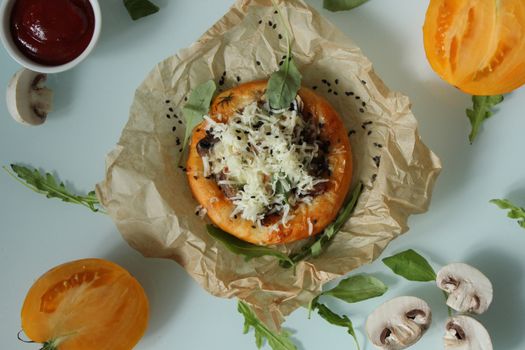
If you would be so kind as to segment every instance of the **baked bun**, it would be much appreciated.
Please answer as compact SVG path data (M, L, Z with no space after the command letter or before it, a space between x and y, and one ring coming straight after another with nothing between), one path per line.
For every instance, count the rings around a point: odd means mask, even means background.
M284 114L292 116L293 112L274 111L268 112L267 125L260 119L255 125L249 124L249 112L261 119L261 111L266 108L265 92L267 84L265 80L242 84L221 93L212 101L208 118L195 128L191 139L187 164L187 175L190 187L195 198L205 210L212 222L223 230L245 241L261 245L288 243L310 237L319 233L335 219L349 190L352 174L352 160L350 144L341 118L326 100L311 90L303 87L299 90L297 99L288 111L297 110L294 118L302 118L298 123L305 128L301 132L295 124L287 131L286 126L277 123L277 118L284 118L282 123L289 123ZM300 164L291 160L283 161L282 165L287 167L278 174L289 171L293 162L304 179L309 179L309 184L301 184L302 188L285 188L293 183L301 183L301 178L290 180L295 173L286 177L261 171L253 178L264 183L268 193L253 192L249 198L244 197L257 186L240 182L236 188L229 185L228 174L241 171L235 164L247 163L236 154L213 155L218 163L209 163L212 153L228 148L228 142L232 143L231 138L219 141L218 129L227 127L240 128L228 131L247 144L245 157L257 157L245 171L254 172L264 154L282 154L277 149L283 144L269 145L286 132L289 138L295 137L292 149L301 149L301 158L309 164ZM259 131L258 140L246 130L246 124ZM272 196L273 204L267 204L269 193L285 200L278 204ZM257 212L254 208L264 201L266 213ZM265 128L266 132L262 135L258 128ZM297 129L302 133L297 142ZM275 169L276 160L270 159ZM304 151L305 147L316 151ZM222 166L224 171L218 171Z

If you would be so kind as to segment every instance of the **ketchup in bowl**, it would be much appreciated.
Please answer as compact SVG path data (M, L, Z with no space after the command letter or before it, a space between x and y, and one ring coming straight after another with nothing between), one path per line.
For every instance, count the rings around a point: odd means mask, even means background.
M17 0L12 9L10 26L11 34L16 45L23 54L36 63L49 66L57 66L70 62L80 55L88 46L94 33L95 21L94 12L89 0Z

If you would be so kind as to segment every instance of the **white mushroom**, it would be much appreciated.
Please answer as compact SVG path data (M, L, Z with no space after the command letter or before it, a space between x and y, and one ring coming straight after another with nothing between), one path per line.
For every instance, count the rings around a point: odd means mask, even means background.
M492 350L493 348L490 336L484 326L476 320L468 316L456 316L448 319L446 325L446 331L444 339L445 350Z
M9 84L7 90L6 98L8 110L14 119L19 122L26 125L38 125L44 123L47 115L52 110L52 91L44 86L47 77L45 74L39 73L26 69L22 69L14 75Z
M472 312L477 314L481 314L487 310L492 301L493 295L493 290L492 285L489 279L477 269L469 265L462 263L453 263L444 267L438 272L436 280L438 287L448 293L447 305L459 312Z
M395 298L381 305L369 315L366 324L366 330L368 337L373 344L380 349L391 350L398 350L403 349L412 345L418 341L429 327L431 323L431 309L425 301L415 297L406 296Z

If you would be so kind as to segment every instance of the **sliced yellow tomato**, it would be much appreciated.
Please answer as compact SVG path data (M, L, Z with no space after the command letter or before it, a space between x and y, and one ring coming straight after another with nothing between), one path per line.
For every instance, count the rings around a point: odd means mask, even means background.
M111 262L100 259L85 259L67 263L53 268L38 279L29 290L23 305L21 314L23 330L32 341L46 344L46 349L69 350L131 350L142 337L147 327L149 311L148 300L142 286L125 269Z
M427 13L423 30L426 55L432 67L441 78L465 92L474 95L494 95L507 93L525 84L525 0L431 0Z

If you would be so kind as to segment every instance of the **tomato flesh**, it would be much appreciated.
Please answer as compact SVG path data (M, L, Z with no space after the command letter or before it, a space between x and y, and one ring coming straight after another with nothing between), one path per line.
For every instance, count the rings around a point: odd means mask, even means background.
M475 95L493 95L507 93L516 89L525 83L525 0L431 0L426 16L425 24L423 30L426 55L432 67L441 78L465 92Z
M22 308L22 327L27 336L34 341L42 343L54 342L59 350L128 350L133 348L143 335L147 326L149 310L147 298L141 286L128 272L116 264L100 259L85 259L63 264L49 271L39 278L28 292Z

